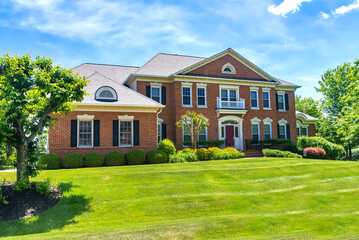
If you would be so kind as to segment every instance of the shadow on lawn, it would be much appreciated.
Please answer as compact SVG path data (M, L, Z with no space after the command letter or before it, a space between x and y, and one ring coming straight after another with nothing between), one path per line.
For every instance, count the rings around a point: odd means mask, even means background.
M63 228L67 225L77 223L74 219L75 217L87 212L91 211L90 205L91 199L84 196L86 195L71 195L67 196L63 196L59 203L55 206L47 211L29 219L24 219L4 222L0 222L0 237L18 236L30 234L46 233L52 230L58 230ZM71 183L61 183L59 186L62 190L63 193L69 192L73 188L79 187Z

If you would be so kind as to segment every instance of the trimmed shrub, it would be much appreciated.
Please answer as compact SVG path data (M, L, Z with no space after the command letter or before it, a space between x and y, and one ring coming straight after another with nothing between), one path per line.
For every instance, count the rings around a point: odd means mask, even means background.
M115 166L124 165L125 163L125 155L123 153L119 152L112 152L107 154L106 153L105 159L106 165L109 166Z
M171 140L167 139L162 139L164 140L161 140L158 144L157 150L160 150L164 152L169 156L176 153L176 149L174 144Z
M163 163L167 163L168 162L168 158L166 153L160 150L154 150L147 152L146 157L147 155L147 162L151 164Z
M280 144L279 149L280 150L285 151L289 151L293 153L300 153L299 149L298 148L296 143L292 141L288 142L287 142Z
M211 151L205 148L200 148L195 151L195 152L197 156L199 161L207 160L211 159L212 156Z
M283 151L275 149L263 149L262 152L263 153L265 157L271 157L288 158L302 158L302 156L298 154L290 152L291 151Z
M200 140L202 141L198 141L198 145L201 146L208 148L211 147L220 147L225 144L225 141L223 140Z
M308 147L303 150L303 156L307 158L319 159L323 159L327 158L327 155L324 149L320 148Z
M177 153L196 153L194 152L196 151L191 148L185 148L183 149L178 151Z
M63 160L63 164L64 168L79 168L84 166L83 157L81 154L72 153L74 154L69 154L64 157Z
M144 152L137 150L128 152L125 154L126 162L129 165L138 165L145 164L146 162L146 154Z
M40 156L39 159L39 164L40 164L42 168L47 169L59 169L61 166L61 156L58 154L52 153L48 153L50 154L45 154Z
M213 153L212 159L215 160L220 160L235 159L242 158L246 155L242 152L238 151L237 152L233 151L220 151L222 152L217 152Z
M198 161L198 158L196 154L195 153L191 153L187 152L189 153L178 153L170 156L169 162L171 163L184 162L193 162Z
M345 155L345 152L344 147L337 144L332 143L321 137L299 137L297 141L297 146L302 150L308 147L311 147L320 148L324 149L329 158L334 159L338 159L342 157L342 155Z
M103 166L104 162L104 156L98 153L89 153L85 155L84 160L85 164L84 162L85 167L98 167Z

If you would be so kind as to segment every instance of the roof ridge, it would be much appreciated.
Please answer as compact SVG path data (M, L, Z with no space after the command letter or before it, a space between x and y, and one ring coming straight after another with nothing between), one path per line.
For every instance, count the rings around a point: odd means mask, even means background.
M179 56L188 57L199 58L206 59L206 57L195 56L191 55L178 54L164 53L159 53L156 55L162 54L166 55Z
M98 74L106 78L115 83L119 85L124 86L123 84L119 83L116 81L108 77L97 71L96 70L93 74L88 77L86 78L88 78L96 74Z
M95 65L111 66L120 67L124 67L135 68L139 68L141 67L135 66L122 65L116 64L110 64L94 63L83 63L75 67L76 68L86 64Z

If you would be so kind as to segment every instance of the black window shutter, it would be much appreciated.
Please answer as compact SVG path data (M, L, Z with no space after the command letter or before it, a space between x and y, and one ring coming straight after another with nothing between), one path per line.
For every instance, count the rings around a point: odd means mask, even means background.
M288 94L285 94L285 106L286 110L289 110L289 105Z
M277 93L275 94L276 98L276 108L278 111L278 94Z
M146 96L150 98L151 98L151 87L150 86L146 86Z
M117 120L113 120L113 146L119 146L119 121Z
M162 132L162 139L166 139L167 137L167 133L166 124L164 123L161 124Z
M290 136L290 125L288 124L286 125L287 131L287 139L288 139L292 138Z
M134 129L133 134L134 142L133 140L134 146L138 146L139 144L139 120L134 120L133 123L133 127Z
M166 105L166 87L161 87L161 91L162 103L164 105Z
M280 127L278 123L277 125L277 137L279 140L280 136Z
M95 146L100 146L100 120L94 120L94 137L93 142L94 140L94 146L97 147Z
M73 147L77 147L77 120L71 120L71 137L70 146Z

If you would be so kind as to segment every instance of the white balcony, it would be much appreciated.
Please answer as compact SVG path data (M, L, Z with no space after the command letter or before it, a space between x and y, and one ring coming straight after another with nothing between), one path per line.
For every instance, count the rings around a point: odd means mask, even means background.
M224 101L219 98L221 97L217 97L217 109L223 109L240 110L245 110L245 99L240 98L239 100L235 101Z

